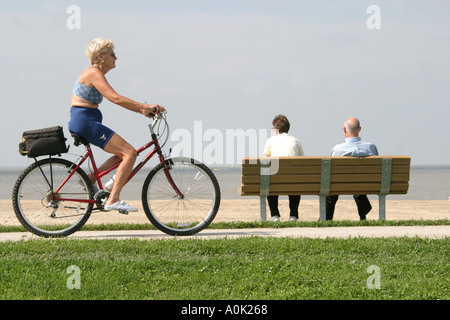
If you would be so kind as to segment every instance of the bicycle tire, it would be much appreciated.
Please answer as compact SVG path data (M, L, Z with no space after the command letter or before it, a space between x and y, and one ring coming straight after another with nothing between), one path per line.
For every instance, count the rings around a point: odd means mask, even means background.
M171 176L179 190L181 191L184 197L180 198L167 179L162 162L158 164L149 174L143 184L142 197L143 206L145 213L153 225L165 233L176 236L184 236L196 234L208 226L214 219L219 209L221 197L220 186L213 172L205 165L191 158L179 157L165 160Z
M53 192L51 185L58 186L68 177L69 173L76 165L68 160L55 158L50 158L37 161L26 168L19 176L14 186L12 196L13 206L16 216L22 225L29 231L36 235L44 237L65 237L77 231L86 223L89 218L93 208L93 203L83 203L75 200L85 199L89 200L93 199L93 187L86 173L79 167L73 175L65 184L57 194L66 198L73 198L75 201L62 201L58 202L50 199Z

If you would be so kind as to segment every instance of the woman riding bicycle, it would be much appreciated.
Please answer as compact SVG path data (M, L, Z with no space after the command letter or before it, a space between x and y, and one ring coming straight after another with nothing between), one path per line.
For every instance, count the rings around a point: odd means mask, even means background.
M138 210L120 200L120 193L134 165L137 155L136 150L119 135L112 130L102 124L102 114L98 108L104 97L113 103L131 111L137 112L151 119L155 113L165 112L165 108L158 105L149 105L137 102L120 95L110 86L105 77L106 73L116 67L115 62L117 58L114 52L114 45L112 41L99 38L91 41L86 48L86 53L91 64L79 77L74 87L71 102L71 109L69 127L69 131L77 134L105 151L114 155L98 168L100 172L122 160L117 170L113 187L104 207L105 211L117 210L130 212ZM95 176L90 173L89 178L94 185Z

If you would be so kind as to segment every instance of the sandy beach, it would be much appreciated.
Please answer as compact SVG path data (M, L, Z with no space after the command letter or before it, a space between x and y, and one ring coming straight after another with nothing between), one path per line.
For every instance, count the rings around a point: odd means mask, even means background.
M423 200L419 201L409 200L386 200L386 220L427 220L450 219L450 201L446 200ZM214 222L227 222L240 221L251 222L260 220L260 206L258 198L244 198L236 200L222 200L220 208ZM115 212L101 212L92 214L87 224L118 223L149 223L140 201L127 201L132 205L138 208L138 212L122 215ZM342 199L337 202L334 220L358 220L359 218L355 204L353 200ZM299 215L299 221L317 221L319 217L319 199L312 199L302 200L300 204ZM0 200L0 225L4 226L19 225L13 209L11 200ZM288 200L281 197L280 202L281 221L287 221L289 217ZM378 220L378 200L371 200L373 208L366 218L369 220ZM270 220L270 214L268 210L267 215Z

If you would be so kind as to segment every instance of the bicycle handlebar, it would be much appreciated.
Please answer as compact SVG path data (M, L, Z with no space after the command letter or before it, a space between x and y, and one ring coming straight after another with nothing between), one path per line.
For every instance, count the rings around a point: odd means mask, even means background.
M154 107L152 109L151 107L151 112L148 113L148 115L153 117L158 116L162 113L166 113L166 111L161 110L159 114L158 112L157 114L158 108Z
M165 110L157 114L153 115L153 122L148 125L152 138L156 136L158 139L158 141L161 137L165 136L165 140L162 144L160 140L160 149L164 146L167 141L169 137L169 128L165 115L167 113ZM158 127L156 126L159 121L162 119L162 123L159 124ZM161 133L161 124L163 124L163 128Z
M152 131L153 129L156 125L159 120L163 117L163 113L167 113L164 111L158 114L151 114L149 115L153 116L153 121L150 125ZM156 109L157 108L152 108L155 109L154 111L156 111Z

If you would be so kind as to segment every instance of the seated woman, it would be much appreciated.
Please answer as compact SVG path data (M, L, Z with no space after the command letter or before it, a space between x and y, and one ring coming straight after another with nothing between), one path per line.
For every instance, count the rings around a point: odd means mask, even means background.
M273 120L272 124L273 126L274 135L267 140L264 151L264 156L270 157L293 156L303 156L304 153L301 145L296 138L288 134L290 127L290 123L286 116L282 115L277 115ZM290 216L289 221L295 221L298 219L298 209L301 196L299 195L290 195L289 198ZM278 208L278 196L268 196L267 198L271 214L271 221L279 221L280 215Z

